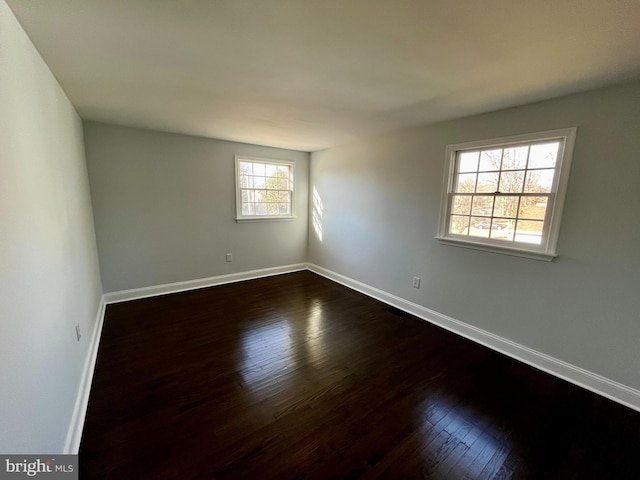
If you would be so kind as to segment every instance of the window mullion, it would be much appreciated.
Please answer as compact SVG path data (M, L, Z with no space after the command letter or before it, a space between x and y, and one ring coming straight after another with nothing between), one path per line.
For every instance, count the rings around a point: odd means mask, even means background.
M236 221L249 220L266 220L278 217L293 217L295 212L294 207L294 194L295 190L294 173L295 164L293 162L236 156ZM280 192L288 192L287 201L281 201ZM245 187L240 184L244 178L252 187ZM260 183L264 183L262 187L254 187L256 179L260 179ZM251 209L244 214L243 205L251 205ZM250 201L243 201L243 196L246 192L247 196L252 197ZM283 189L280 185L283 181L287 181L287 187ZM262 195L260 201L255 199L258 194ZM286 212L284 212L279 208L286 205Z
M564 200L569 165L576 131L575 127L531 134L517 135L498 139L447 146L447 156L440 227L438 238L444 241L450 234L460 241L472 243L474 248L483 244L490 245L496 251L509 248L534 252L547 259L554 258L559 228L559 222ZM498 153L500 154L498 170L485 170L493 166ZM486 156L481 172L482 153L492 150L491 154ZM479 157L474 170L473 155L476 151ZM515 182L521 175L523 180L518 187ZM513 165L506 160L514 157ZM501 204L505 211L498 212ZM531 173L542 170L541 174Z

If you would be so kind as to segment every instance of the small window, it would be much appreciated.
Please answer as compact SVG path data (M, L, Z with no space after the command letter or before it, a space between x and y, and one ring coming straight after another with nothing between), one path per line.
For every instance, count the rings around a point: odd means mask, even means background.
M544 132L448 146L447 150L443 194L438 239L444 243L551 261L556 255L556 246L576 129L569 128Z
M236 221L256 221L280 219L291 219L295 217L294 206L294 162L236 156Z

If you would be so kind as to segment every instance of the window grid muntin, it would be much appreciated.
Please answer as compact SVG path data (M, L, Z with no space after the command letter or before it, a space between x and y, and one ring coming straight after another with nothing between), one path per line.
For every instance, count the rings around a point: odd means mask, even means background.
M564 147L564 138L558 138L527 142L508 143L464 150L455 151L453 174L453 184L451 189L448 193L448 202L446 226L447 235L493 242L497 244L512 244L516 245L525 243L531 249L531 245L544 246L547 242L553 205L553 198L558 181L560 157ZM493 196L491 216L482 216L490 222L486 237L477 234L473 236L470 231L473 223L473 218L480 216L472 210L475 196ZM556 143L554 167L545 167L529 168L532 146ZM523 197L547 197L543 220L519 216ZM549 192L526 192L529 172L554 170ZM527 156L524 169L504 169L505 150L519 147L527 147ZM533 243L517 240L519 231L519 222L534 222L542 225L542 229L539 242ZM519 197L514 217L495 216L496 199L501 196L508 196ZM517 172L522 172L522 179L519 192L500 192L502 173L513 174ZM488 151L496 151L500 149L500 164L499 169L489 170L481 170L482 153ZM470 196L470 210L468 215L453 214L453 196ZM497 174L496 191L492 193L478 190L480 174ZM494 230L494 224L499 224L496 220L513 224L511 238L493 238ZM460 171L461 154L477 153L478 161L475 170L468 170ZM474 192L459 192L460 182L460 175L475 175ZM466 233L458 233L451 231L451 221L454 216L458 218L464 217L468 218ZM527 234L528 230L523 230L520 238Z
M467 232L471 226L471 219L475 217L480 218L490 222L489 239L493 230L493 224L501 222L513 223L513 234L511 240L502 238L493 240L500 242L506 242L510 244L516 244L521 243L516 240L518 233L518 229L517 225L519 221L534 222L543 224L543 228L541 236L541 242L535 245L544 245L547 235L546 227L549 220L553 194L531 193L523 193L521 194L508 194L508 196L518 196L518 203L515 209L516 213L514 217L495 215L495 199L504 194L491 194L494 198L491 215L484 216L472 211L467 215L453 213L449 213L449 220L447 224L447 230L448 234L467 238L487 238L482 236L465 233L456 233L451 231L450 221L451 217L466 218L470 220L467 223ZM543 220L535 218L520 216L520 208L522 197L546 197L547 199L545 210L545 216ZM472 197L476 195L472 194L463 194L455 193L459 196L465 196ZM488 194L483 193L482 195L488 196Z
M264 219L294 216L294 169L296 165L292 162L288 162L266 159L236 156L237 219L248 218ZM255 179L261 179L265 187L255 187L256 183L261 183ZM258 201L258 193L260 196L275 195L266 200L262 198ZM268 181L274 179L276 186L269 186ZM288 200L280 200L281 194L286 194ZM266 173L271 169L276 172L270 176ZM256 172L256 166L265 173Z
M552 261L557 257L556 248L558 242L562 219L577 131L576 126L535 132L447 145L438 232L436 239L443 244L544 261ZM456 155L490 149L516 147L520 145L529 145L531 149L545 143L555 143L554 158L556 162L552 169L554 179L551 190L546 210L545 222L548 226L541 245L534 245L514 242L494 241L492 239L451 234L450 195L454 190L456 183ZM542 154L535 163L545 167L552 167L545 161L546 155L543 149L538 149ZM468 156L468 166L475 167L475 158ZM530 159L528 167L532 166ZM548 180L545 185L550 185Z

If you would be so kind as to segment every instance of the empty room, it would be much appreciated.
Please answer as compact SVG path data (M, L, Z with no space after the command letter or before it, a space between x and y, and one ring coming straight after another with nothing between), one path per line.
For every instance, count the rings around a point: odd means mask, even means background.
M637 478L640 423L640 4L636 0L482 1L400 0L0 0L0 478L227 479L431 478L436 479L580 479Z

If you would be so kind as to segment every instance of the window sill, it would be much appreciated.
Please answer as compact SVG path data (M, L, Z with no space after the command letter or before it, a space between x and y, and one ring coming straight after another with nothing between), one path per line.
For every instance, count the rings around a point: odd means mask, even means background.
M296 216L259 216L255 217L241 217L235 219L237 223L265 222L292 221L296 219Z
M554 253L550 253L503 246L484 244L466 240L462 240L445 237L435 237L441 244L490 252L500 254L550 262L554 260L558 255Z

